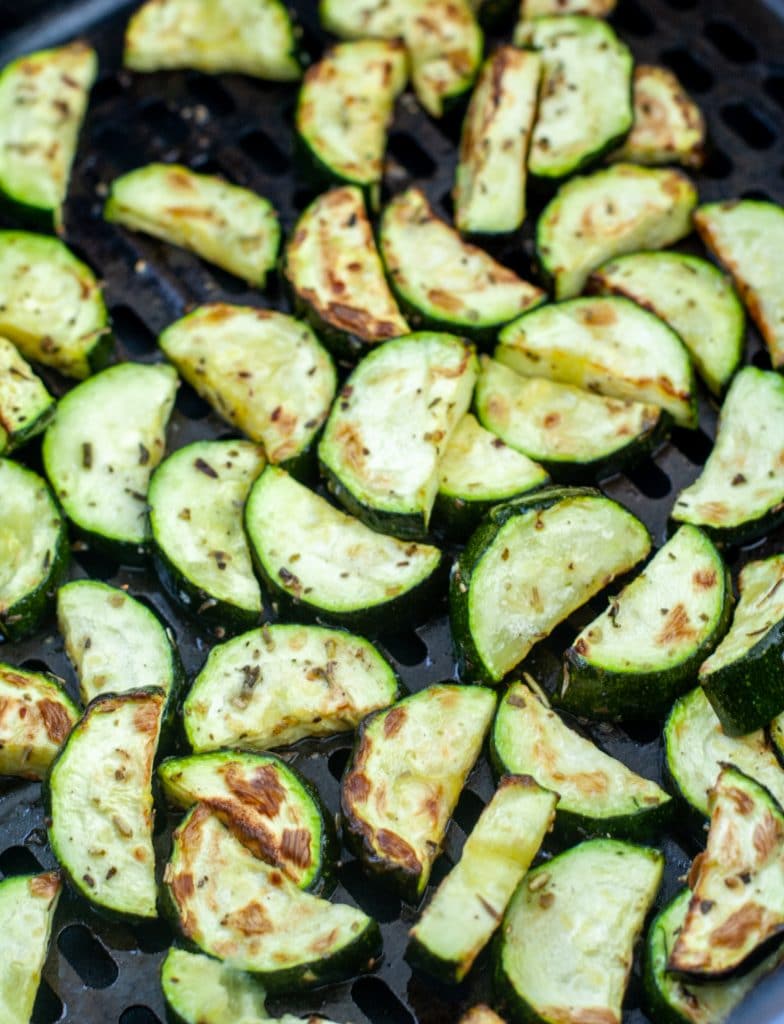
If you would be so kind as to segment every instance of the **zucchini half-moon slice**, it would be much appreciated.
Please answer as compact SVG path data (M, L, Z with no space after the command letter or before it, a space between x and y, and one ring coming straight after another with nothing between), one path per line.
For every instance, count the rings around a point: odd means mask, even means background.
M239 1022L268 1020L265 1003L266 991L258 978L206 955L174 947L168 952L161 966L161 986L168 1010L177 1024L235 1024Z
M22 875L6 877L0 884L0 922L6 953L0 960L0 1005L3 1009L4 1021L8 1024L27 1024L32 1020L35 1001L49 947L54 916L62 888L59 872L48 872L40 875Z
M49 393L40 378L36 375L11 342L0 336L0 454L10 453L44 430L55 414L55 400Z
M0 663L0 775L37 779L43 779L57 754L81 714L58 680L50 676Z

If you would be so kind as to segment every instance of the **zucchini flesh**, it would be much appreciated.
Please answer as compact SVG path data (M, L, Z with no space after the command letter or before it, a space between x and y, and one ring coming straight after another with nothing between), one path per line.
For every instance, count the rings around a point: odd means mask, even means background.
M621 1023L622 1004L632 965L634 945L658 890L664 861L660 851L607 839L597 839L578 845L528 873L515 894L504 918L498 962L498 977L509 998L515 1019L540 1022L592 1022L610 1024Z
M462 129L458 162L453 193L456 227L464 233L498 234L517 230L525 220L526 204L527 155L535 116L541 72L541 61L538 54L503 45L485 63L470 102Z
M739 371L729 389L722 408L714 447L698 479L678 495L672 511L672 520L700 526L719 540L733 543L752 539L769 531L781 520L784 513L784 473L782 469L782 454L784 450L784 382L778 374L748 366Z
M131 17L125 34L124 65L133 70L145 72L189 68L213 74L235 72L278 81L292 81L301 75L294 29L285 4L276 0L148 0Z
M395 701L399 686L393 670L369 641L345 632L314 626L277 624L252 631L213 648L183 705L183 722L188 742L196 752L235 746L258 751L283 746L309 736L327 736L354 729L366 715Z
M62 888L60 876L56 871L38 875L23 875L7 877L0 884L0 925L7 951L0 962L0 1003L2 1007L4 1024L28 1024L32 1020L34 1004L49 946L54 915Z
M37 779L43 779L56 755L79 717L79 712L63 688L54 678L35 672L0 663L0 775Z
M598 18L610 16L615 7L618 0L521 0L521 18L531 18L543 16L566 14L573 14L584 15Z
M494 358L525 376L543 377L616 398L657 405L669 413L680 426L697 427L696 397L693 369L685 346L674 332L656 317L626 299L612 298L583 298L546 306L520 317L501 331Z
M387 876L407 900L416 904L427 886L433 864L441 848L446 828L467 778L478 757L495 709L495 695L485 687L435 684L367 718L361 725L351 762L341 785L341 807L346 838L355 846L364 865L374 873Z
M542 786L559 794L555 825L565 834L616 836L620 838L633 838L655 830L669 811L670 798L656 783L638 775L569 727L523 683L517 682L511 685L502 700L494 724L491 742L493 760L503 771L532 776Z
M553 280L556 299L572 298L582 291L591 272L610 259L625 253L666 248L692 231L692 214L697 202L697 192L690 180L677 170L645 168L626 163L620 163L594 174L575 178L562 186L540 216L536 230L537 255L544 273Z
M192 251L204 259L259 287L264 287L267 273L274 268L280 241L280 230L275 209L268 200L247 189L233 185L216 176L199 174L179 164L153 163L132 171L114 180L104 210L105 219Z
M167 1006L179 1024L248 1024L268 1019L265 1004L266 991L257 978L205 955L172 947L167 954L161 966L161 986Z
M68 45L27 55L9 63L0 74L0 192L18 212L45 227L62 230L62 205L65 199L80 128L87 108L88 95L97 74L98 64L95 51L83 41L74 41Z
M370 526L403 537L421 537L426 533L439 484L439 461L457 425L469 407L476 378L476 356L463 340L452 335L422 332L385 344L364 358L350 376L332 410L319 445L319 459L340 502Z
M165 429L173 405L178 382L175 368L161 364L149 365L125 363L110 368L74 388L60 400L55 421L47 428L42 447L45 470L56 494L70 520L85 532L131 555L148 541L150 534L147 519L147 490L151 472L161 460L165 444Z
M10 452L22 445L44 429L55 413L55 401L42 382L34 373L11 342L0 336L0 454Z
M642 571L618 596L611 598L608 609L584 628L566 653L559 703L580 715L614 719L638 719L665 712L693 679L695 671L726 631L731 613L732 596L729 573L713 543L696 528L683 525Z
M729 281L715 266L697 257L673 252L646 252L627 255L605 264L592 274L589 280L589 289L602 294L622 295L654 313L674 330L684 342L700 375L714 395L721 395L741 361L745 337L745 315L741 304Z
M460 860L444 880L412 930L407 956L428 972L448 982L461 982L499 924L514 891L536 855L554 817L557 795L540 787L529 776L505 776L496 792L484 809L463 848Z

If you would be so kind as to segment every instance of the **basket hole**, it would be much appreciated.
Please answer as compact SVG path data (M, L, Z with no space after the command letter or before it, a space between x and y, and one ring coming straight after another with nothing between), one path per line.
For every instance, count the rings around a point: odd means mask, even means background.
M383 980L376 977L363 977L354 982L351 989L352 997L360 1009L373 1024L415 1024L415 1019Z
M452 870L456 862L449 855L446 851L442 850L434 862L428 884L431 890L437 889Z
M341 781L351 754L351 747L345 747L332 752L328 758L328 766L330 773L336 781Z
M670 494L672 489L671 481L665 472L654 462L650 459L646 459L626 471L627 476L644 496L653 499L661 499Z
M703 465L712 451L713 443L708 435L702 430L686 430L674 429L671 435L672 442L689 461L696 465Z
M95 551L88 546L82 548L80 544L76 549L72 549L72 553L76 562L82 567L88 577L105 581L112 579L119 572L119 562L109 558L99 551Z
M661 55L662 62L668 66L677 76L685 88L692 92L703 92L709 90L714 85L714 78L710 70L701 63L687 50L683 48L677 48L665 51Z
M40 659L36 658L28 658L21 663L21 667L30 671L35 672L48 673L51 671L47 663Z
M728 155L723 151L714 147L710 149L702 168L702 173L708 177L714 179L723 179L728 177L734 172L734 164Z
M656 30L656 24L652 17L640 6L633 0L626 0L621 4L614 20L617 27L637 36L647 36L653 34Z
M188 384L182 381L176 397L175 404L177 411L187 418L193 420L197 420L205 418L210 413L211 409L209 403L199 396L195 390Z
M742 34L731 24L721 21L710 21L705 26L704 33L713 45L727 60L739 63L745 63L754 60L757 56L757 49L750 40Z
M427 658L428 652L426 644L414 631L406 632L383 634L379 639L380 644L392 658L400 664L408 667L412 667L420 664Z
M359 861L351 860L342 864L339 871L339 882L365 912L381 923L389 923L397 920L401 913L401 902L399 896L391 889L387 880L371 878L365 875Z
M484 803L479 796L469 789L463 789L453 815L455 821L467 837L472 832L484 808Z
M774 75L767 78L764 82L764 86L765 90L772 99L784 109L784 75Z
M294 210L298 212L305 210L316 197L319 193L311 188L299 188L294 191L291 198L291 203Z
M388 143L388 151L399 164L403 167L415 178L428 178L435 172L437 165L414 137L407 132L397 131L390 135Z
M741 193L741 198L751 200L774 203L776 201L769 193L762 189L756 188L752 188L746 190Z
M171 945L171 931L161 922L150 921L133 926L132 930L138 944L140 951L146 954L156 954L169 949ZM159 815L159 817L165 821L165 815Z
M226 115L232 113L236 108L235 101L217 79L204 76L196 76L188 81L188 90L191 96L200 104L207 108L210 113L216 115Z
M24 846L12 846L0 853L0 870L5 877L26 874L35 874L41 872L42 866L32 852Z
M130 307L124 304L113 307L111 311L112 325L116 335L128 354L132 356L148 355L157 350L156 336Z
M751 362L757 369L770 370L770 357L766 349L760 347L751 357Z
M85 925L73 924L63 929L58 936L57 944L60 951L87 987L97 989L104 989L113 984L119 973L117 965L106 950Z
M34 1005L31 1024L54 1024L62 1019L64 1011L64 1004L45 979L41 979Z
M257 130L243 136L239 141L239 145L243 152L257 163L262 170L271 175L284 175L290 168L290 159L264 131Z
M124 88L119 78L114 75L107 75L100 78L92 88L90 94L90 105L95 108L101 104L109 102L116 99L124 93Z
M161 1024L160 1018L151 1010L144 1006L138 1005L127 1008L119 1017L119 1024Z
M762 150L770 148L775 141L776 136L771 128L751 106L744 102L725 105L721 110L722 119L731 129L753 149Z
M183 122L179 113L170 109L165 102L158 100L153 100L147 104L141 104L141 115L145 136L154 138L160 144L164 144L167 148L179 146L189 135L189 127Z

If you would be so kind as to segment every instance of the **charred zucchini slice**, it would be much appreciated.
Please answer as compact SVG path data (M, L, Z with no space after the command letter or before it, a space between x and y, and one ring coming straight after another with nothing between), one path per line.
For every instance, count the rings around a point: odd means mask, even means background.
M615 7L618 0L521 0L521 9L520 13L522 18L530 18L553 15L584 15L599 18L610 16Z
M55 414L55 400L11 342L0 336L0 454L9 453L21 446L44 429Z
M559 703L575 713L595 718L618 720L642 719L664 713L691 682L697 669L725 633L731 616L732 596L730 575L712 541L696 528L683 525L642 571L618 596L611 598L608 609L584 628L566 654Z
M207 956L172 947L167 954L161 966L161 985L167 1007L177 1024L239 1024L246 1021L262 1021L268 1019L265 1004L266 992L260 981L254 976Z
M478 366L472 349L460 338L453 335L422 332L390 342L365 357L353 371L332 410L319 445L319 459L333 493L349 511L371 527L400 537L421 538L426 534L439 485L439 461L457 425L470 405Z
M689 234L692 229L692 214L697 202L697 192L690 180L678 170L645 168L626 163L620 163L594 174L575 178L562 186L540 216L536 230L537 255L543 272L553 283L556 299L572 298L582 291L591 272L609 259L626 253L665 248ZM593 80L590 88L597 93Z
M654 834L667 820L671 807L670 797L654 782L638 775L572 729L524 683L516 682L511 685L501 701L491 736L491 752L494 763L500 771L532 776L542 786L559 794L555 826L567 838L599 835L635 839Z
M467 778L478 757L496 706L495 694L484 687L437 683L368 717L360 727L351 762L341 784L341 803L344 833L369 871L388 877L408 902L417 903L428 883L433 864L440 851L446 828Z
M234 746L260 751L290 744L308 736L327 736L351 730L370 712L390 705L397 697L398 683L393 670L369 641L342 631L313 626L277 624L254 630L213 648L183 705L184 730L193 750L202 751Z
M43 779L71 729L80 717L79 712L59 682L54 677L0 663L0 775L37 779Z
M54 916L62 886L58 872L49 872L44 874L11 876L0 882L0 926L7 952L0 961L0 1004L5 1024L28 1024L33 1018L34 1004L49 946Z

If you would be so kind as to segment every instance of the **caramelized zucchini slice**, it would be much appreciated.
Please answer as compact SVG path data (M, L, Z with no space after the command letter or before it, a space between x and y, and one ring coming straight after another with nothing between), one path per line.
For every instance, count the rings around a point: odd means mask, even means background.
M55 401L42 382L10 341L0 336L0 454L8 454L44 430L55 413Z
M269 1020L265 1004L266 992L258 978L205 955L171 947L161 966L161 986L167 1007L177 1024L242 1024L248 1022Z
M44 965L48 952L54 916L62 888L60 876L56 871L37 875L20 875L6 877L0 884L0 927L6 952L0 961L0 1004L5 1024L28 1024L33 1018L33 1010Z
M0 663L0 775L36 779L44 779L51 764L78 718L80 712L55 677Z

